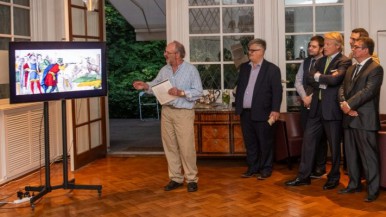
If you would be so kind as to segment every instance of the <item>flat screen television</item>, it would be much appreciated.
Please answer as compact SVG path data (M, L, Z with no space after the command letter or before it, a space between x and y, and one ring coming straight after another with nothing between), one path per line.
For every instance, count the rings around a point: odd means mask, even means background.
M9 61L10 99L10 103L42 102L56 100L82 98L88 97L107 96L106 46L104 42L10 42L9 47Z

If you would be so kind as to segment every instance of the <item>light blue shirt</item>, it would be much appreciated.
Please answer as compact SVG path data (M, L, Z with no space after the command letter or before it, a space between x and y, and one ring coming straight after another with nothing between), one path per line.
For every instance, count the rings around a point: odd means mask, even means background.
M195 106L195 101L203 95L203 91L201 79L198 71L195 66L185 61L183 61L178 67L177 71L174 74L171 65L168 64L161 68L156 78L152 81L147 83L150 87L163 81L169 79L173 87L175 87L185 92L185 97L179 97L168 103L167 105L171 105L177 108L191 109ZM151 88L149 88L148 93L152 93Z
M252 62L248 63L251 65L251 70L249 79L248 84L245 91L244 95L243 108L251 108L253 95L254 89L258 75L260 71L260 67L262 63L257 64L255 68L254 69L253 64Z

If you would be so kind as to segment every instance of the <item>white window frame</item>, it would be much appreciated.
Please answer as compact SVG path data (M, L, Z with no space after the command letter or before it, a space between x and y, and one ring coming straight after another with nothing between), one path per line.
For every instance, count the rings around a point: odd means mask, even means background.
M11 29L11 33L9 34L1 34L0 32L0 37L9 38L12 40L10 41L15 41L15 38L19 39L23 39L32 40L32 33L31 24L32 20L31 11L31 0L29 6L25 6L13 3L14 0L10 0L9 4L8 2L6 2L0 1L0 5L3 5L10 6L10 13ZM29 10L30 14L30 21L29 25L30 31L30 35L28 36L15 35L14 32L14 15L14 8L21 8Z

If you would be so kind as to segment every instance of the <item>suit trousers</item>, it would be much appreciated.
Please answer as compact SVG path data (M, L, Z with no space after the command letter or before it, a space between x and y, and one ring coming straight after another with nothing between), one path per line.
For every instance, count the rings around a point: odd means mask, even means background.
M179 183L183 183L185 177L186 182L197 182L198 179L197 175L198 171L196 163L196 155L194 133L194 123L195 113L193 109L181 109L168 106L162 106L161 125L161 134L163 146L168 164L169 179Z
M331 151L332 161L332 166L328 176L328 181L339 181L340 177L340 163L341 153L342 127L342 120L324 120L322 116L321 107L322 106L318 106L317 116L313 117L309 117L307 122L307 126L304 135L302 148L301 161L299 167L298 177L303 178L308 178L311 174L314 165L315 157L315 151L321 143L322 136L325 133Z
M319 143L316 147L315 154L315 163L313 169L313 171L319 170L320 171L324 171L326 170L327 152L327 140L324 132L320 140L320 145ZM306 126L310 110L305 107L302 105L300 110L301 116L301 125L303 129L303 132L305 132L306 128Z
M345 150L347 158L347 164L348 174L350 179L349 181L348 188L356 188L360 186L361 182L361 172L363 167L364 174L367 182L368 194L375 195L379 190L380 181L379 162L379 149L377 141L377 131L370 131L359 129L348 128L344 130L345 144Z
M251 120L251 110L244 110L241 114L240 119L242 130L244 142L246 148L248 171L254 173L260 172L261 173L272 174L273 154L273 127L269 125L267 121L255 121Z

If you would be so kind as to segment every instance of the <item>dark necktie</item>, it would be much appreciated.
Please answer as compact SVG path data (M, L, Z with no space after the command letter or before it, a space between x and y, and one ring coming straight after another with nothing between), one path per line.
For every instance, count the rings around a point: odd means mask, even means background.
M316 59L312 58L311 61L309 69L310 72L312 68L313 68L316 61Z
M360 69L361 65L359 64L357 64L355 70L353 74L352 79L353 80L358 76Z

